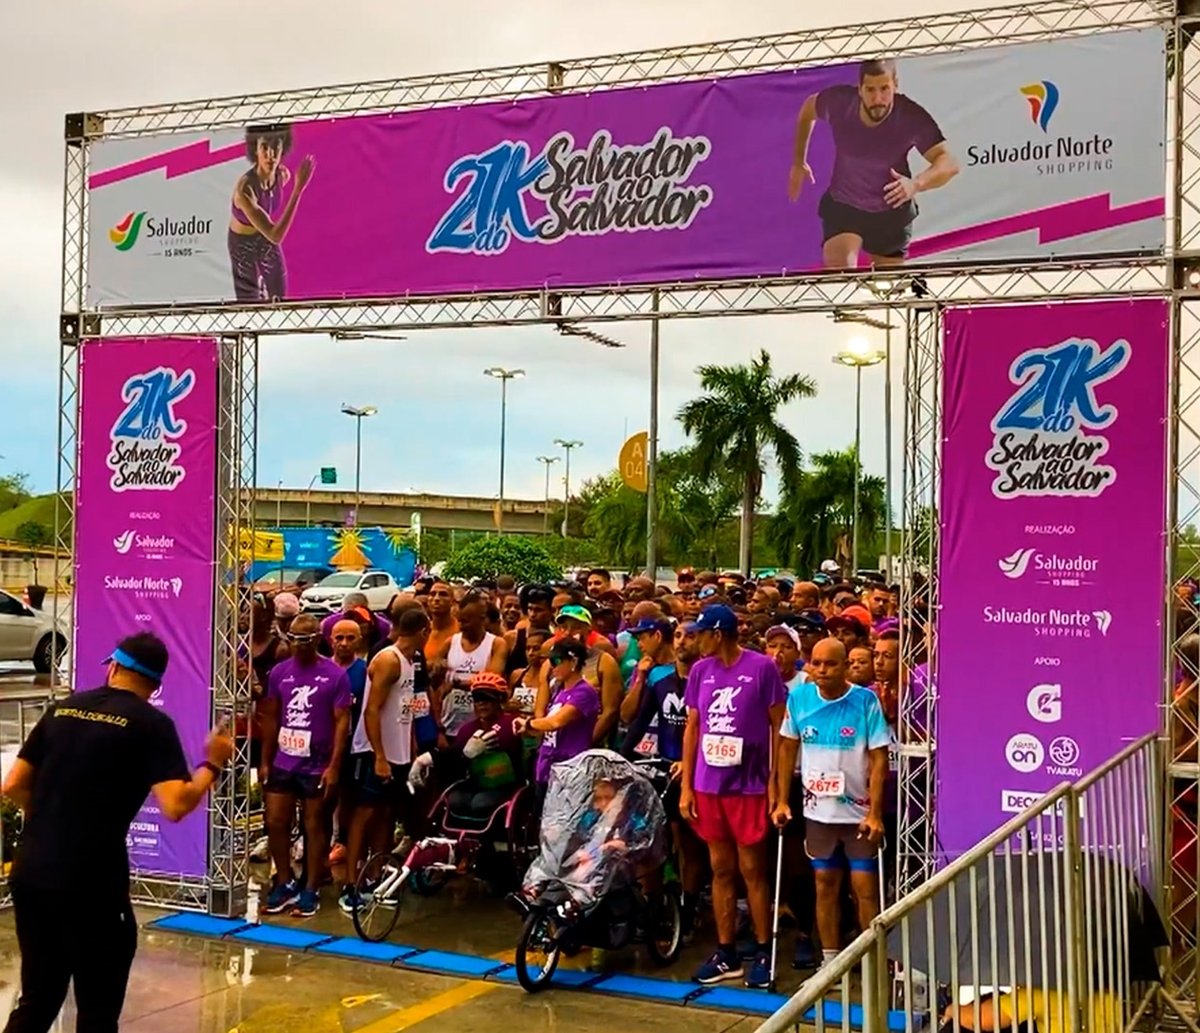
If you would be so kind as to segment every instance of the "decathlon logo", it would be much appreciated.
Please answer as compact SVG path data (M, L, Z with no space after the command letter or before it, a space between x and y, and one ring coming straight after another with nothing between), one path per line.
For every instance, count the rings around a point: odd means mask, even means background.
M1019 87L1020 92L1026 99L1029 106L1031 121L1045 133L1058 106L1060 96L1059 89L1053 81L1043 80Z
M1024 773L1030 773L1041 767L1044 760L1045 752L1043 745L1037 737L1027 733L1018 733L1009 739L1005 747L1005 756L1008 763L1014 770Z
M1000 570L1007 578L1015 580L1020 578L1025 574L1031 558L1036 550L1032 548L1024 548L1016 551L998 561L998 566Z
M1041 723L1058 723L1062 717L1062 688L1060 684L1042 684L1032 688L1027 695L1027 710L1030 716Z

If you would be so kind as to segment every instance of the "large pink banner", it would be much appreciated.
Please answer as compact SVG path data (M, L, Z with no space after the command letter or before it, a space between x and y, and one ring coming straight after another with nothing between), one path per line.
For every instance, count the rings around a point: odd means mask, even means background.
M1164 674L1165 515L1168 305L1161 299L951 309L945 316L944 392L936 725L937 831L941 849L951 857L966 849L1050 789L1099 765L1135 738L1161 727Z
M89 339L82 344L78 483L76 500L74 688L82 690L103 683L104 662L121 638L144 630L156 633L169 648L170 664L163 685L150 701L173 718L190 762L200 761L212 713L213 615L217 434L218 344L210 338ZM178 825L166 821L151 797L131 827L128 845L132 865L144 873L200 878L207 873L207 808L200 808Z

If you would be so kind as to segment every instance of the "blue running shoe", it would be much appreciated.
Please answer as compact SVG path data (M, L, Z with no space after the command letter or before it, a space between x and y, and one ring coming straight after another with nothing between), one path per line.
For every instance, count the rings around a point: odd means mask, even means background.
M711 955L706 962L697 969L693 977L694 981L704 985L712 985L728 980L732 980L742 977L743 973L741 962L736 953L719 950Z
M800 932L797 936L793 961L793 968L799 970L817 969L819 960L818 955L810 937Z
M300 897L300 891L295 882L290 881L275 886L269 893L265 904L262 909L264 913L271 914L281 913L296 903Z
M771 982L770 959L769 955L760 951L755 957L752 965L745 979L745 986L752 989L769 989Z
M319 897L316 891L306 889L299 894L298 901L290 913L295 917L312 917L318 912L320 905Z

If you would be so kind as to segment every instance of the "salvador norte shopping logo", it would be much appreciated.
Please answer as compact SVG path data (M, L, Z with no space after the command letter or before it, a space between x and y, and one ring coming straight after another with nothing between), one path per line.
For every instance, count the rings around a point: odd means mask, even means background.
M144 220L147 213L143 211L135 212L131 211L115 226L108 231L109 238L117 251L126 252L132 249L139 238Z
M990 423L993 440L985 461L997 475L992 484L993 495L1002 499L1025 497L1097 497L1116 481L1117 470L1101 462L1109 447L1108 434L1118 418L1117 405L1100 403L1096 390L1119 374L1130 359L1130 346L1126 340L1116 340L1102 351L1095 340L1071 338L1052 346L1027 350L1016 358L1009 369L1009 381L1017 387Z
M1027 100L1030 110L1030 116L1033 123L1046 133L1052 118L1058 106L1060 94L1057 85L1047 79L1020 87L1020 92Z
M617 146L608 130L598 130L587 144L577 147L570 132L556 133L535 158L527 142L503 141L484 153L461 156L449 166L443 178L444 189L457 197L430 234L425 246L428 253L444 251L490 255L503 253L513 241L553 244L572 236L596 236L608 233L686 229L715 197L711 185L687 182L712 152L712 142L705 136L675 137L670 127L662 126L647 142Z
M141 490L172 491L184 480L187 471L179 462L182 446L179 441L187 429L187 423L177 415L176 407L191 391L195 382L194 372L189 368L181 373L167 367L158 367L150 371L134 375L125 381L120 394L126 406L112 427L108 466L111 471L110 486L116 492Z

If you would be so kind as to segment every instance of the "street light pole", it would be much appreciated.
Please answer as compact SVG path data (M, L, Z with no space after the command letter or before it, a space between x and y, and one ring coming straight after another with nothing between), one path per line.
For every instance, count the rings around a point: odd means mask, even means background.
M545 466L545 494L544 507L543 534L548 536L549 532L550 476L550 469L552 464L559 461L559 457L538 456L536 460Z
M497 514L497 530L499 535L503 535L503 520L505 496L506 421L507 381L524 377L526 372L522 369L506 369L502 367L492 367L483 371L485 375L501 380L501 414L500 437L499 482L499 494Z
M320 475L320 473L312 477L308 486L306 494L306 513L305 524L306 528L311 526L311 494L313 487Z
M356 444L354 526L359 527L359 510L361 503L361 441L362 419L377 414L378 410L372 406L354 407L343 403L341 412L356 419Z
M861 463L861 374L864 367L876 365L886 358L885 352L871 349L865 338L854 338L847 347L833 358L835 364L853 368L856 374L855 397L855 429L852 528L852 577L859 568L859 534Z
M277 511L276 528L281 528L282 487L284 481L280 480L277 483Z
M554 443L565 450L564 487L564 515L561 529L563 538L567 537L569 510L570 484L570 470L571 452L574 448L582 447L583 441L556 439Z

